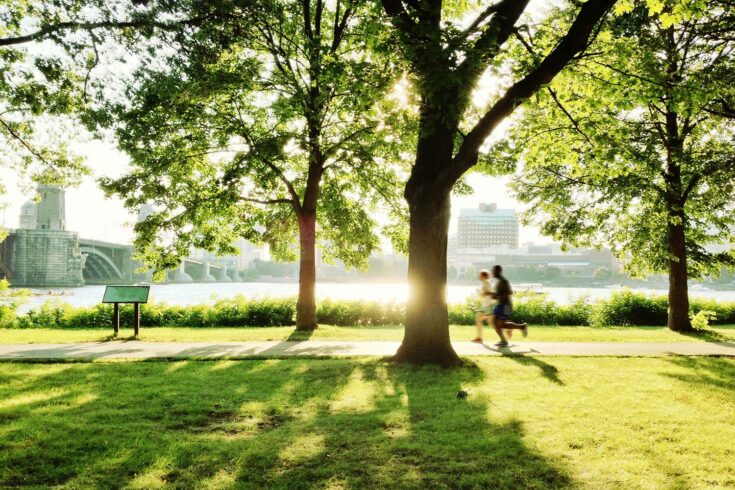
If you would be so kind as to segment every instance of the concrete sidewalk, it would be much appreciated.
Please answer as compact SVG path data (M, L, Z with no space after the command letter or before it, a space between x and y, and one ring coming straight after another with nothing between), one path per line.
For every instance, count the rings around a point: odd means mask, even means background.
M390 356L396 352L399 342L391 341L359 341L309 340L303 341L228 342L162 342L116 341L89 343L47 344L0 344L0 360L125 359L180 359L184 358L205 359L231 358L235 359L250 358L378 356ZM489 344L477 344L469 342L454 342L453 346L460 356L498 356L507 355L558 356L622 356L629 357L679 355L690 356L735 356L735 342L628 343L618 342L589 343L585 342L514 342L507 348L499 349Z

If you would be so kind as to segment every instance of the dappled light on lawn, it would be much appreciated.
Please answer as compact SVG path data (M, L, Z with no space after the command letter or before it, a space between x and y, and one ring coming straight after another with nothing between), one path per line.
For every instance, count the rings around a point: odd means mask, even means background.
M600 359L533 357L523 361L506 358L480 359L454 370L402 367L374 360L296 360L63 364L0 364L0 399L14 401L0 408L0 486L47 486L148 488L169 484L179 488L230 486L284 488L326 487L367 488L475 488L665 487L673 481L686 488L735 485L735 430L731 422L735 414L735 360L714 358ZM455 397L460 389L470 393L465 400Z

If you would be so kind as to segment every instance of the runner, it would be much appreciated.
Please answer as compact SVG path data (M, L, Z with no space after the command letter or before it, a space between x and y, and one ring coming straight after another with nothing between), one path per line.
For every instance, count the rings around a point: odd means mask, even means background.
M513 293L509 282L502 274L502 267L496 264L492 269L492 274L496 281L493 296L497 303L493 310L493 320L494 328L501 340L494 345L501 347L508 347L508 342L504 334L503 330L510 330L517 329L521 330L524 337L527 337L527 323L522 323L518 324L510 321L512 313L512 304L511 297Z
M486 270L481 270L478 274L478 278L480 282L480 286L477 291L480 301L480 306L476 311L476 318L477 336L471 342L479 343L483 343L483 330L484 322L487 322L488 326L493 325L493 318L492 313L495 302L493 298L494 292L493 286L490 282L490 273Z

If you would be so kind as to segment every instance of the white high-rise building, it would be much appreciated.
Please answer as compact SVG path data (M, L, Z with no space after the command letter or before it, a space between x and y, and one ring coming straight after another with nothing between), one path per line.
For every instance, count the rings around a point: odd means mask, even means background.
M458 240L457 247L460 253L470 249L481 250L496 249L517 249L519 244L519 220L514 209L497 209L494 204L480 204L478 209L461 209L458 225Z

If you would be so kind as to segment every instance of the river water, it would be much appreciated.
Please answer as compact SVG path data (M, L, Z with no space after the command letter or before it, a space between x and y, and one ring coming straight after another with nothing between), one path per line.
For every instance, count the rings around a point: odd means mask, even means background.
M152 285L149 300L173 305L210 304L218 300L241 295L247 298L280 297L296 297L298 285L293 283L248 282L250 283L209 283ZM406 284L394 283L326 283L317 283L316 294L319 299L362 300L384 302L405 302L409 289ZM62 302L77 306L91 306L101 302L105 286L85 286L77 288L46 290L33 289L31 296L24 301L20 311L38 307L47 301ZM582 296L593 300L607 298L615 291L623 288L582 288L542 287L534 289L548 294L548 298L560 304L567 304ZM447 299L449 303L461 303L476 294L476 285L448 285L447 290ZM716 299L722 301L735 301L735 291L723 291L690 289L690 296ZM665 295L668 291L652 289L635 289L636 292ZM518 286L515 290L523 290L523 286Z

